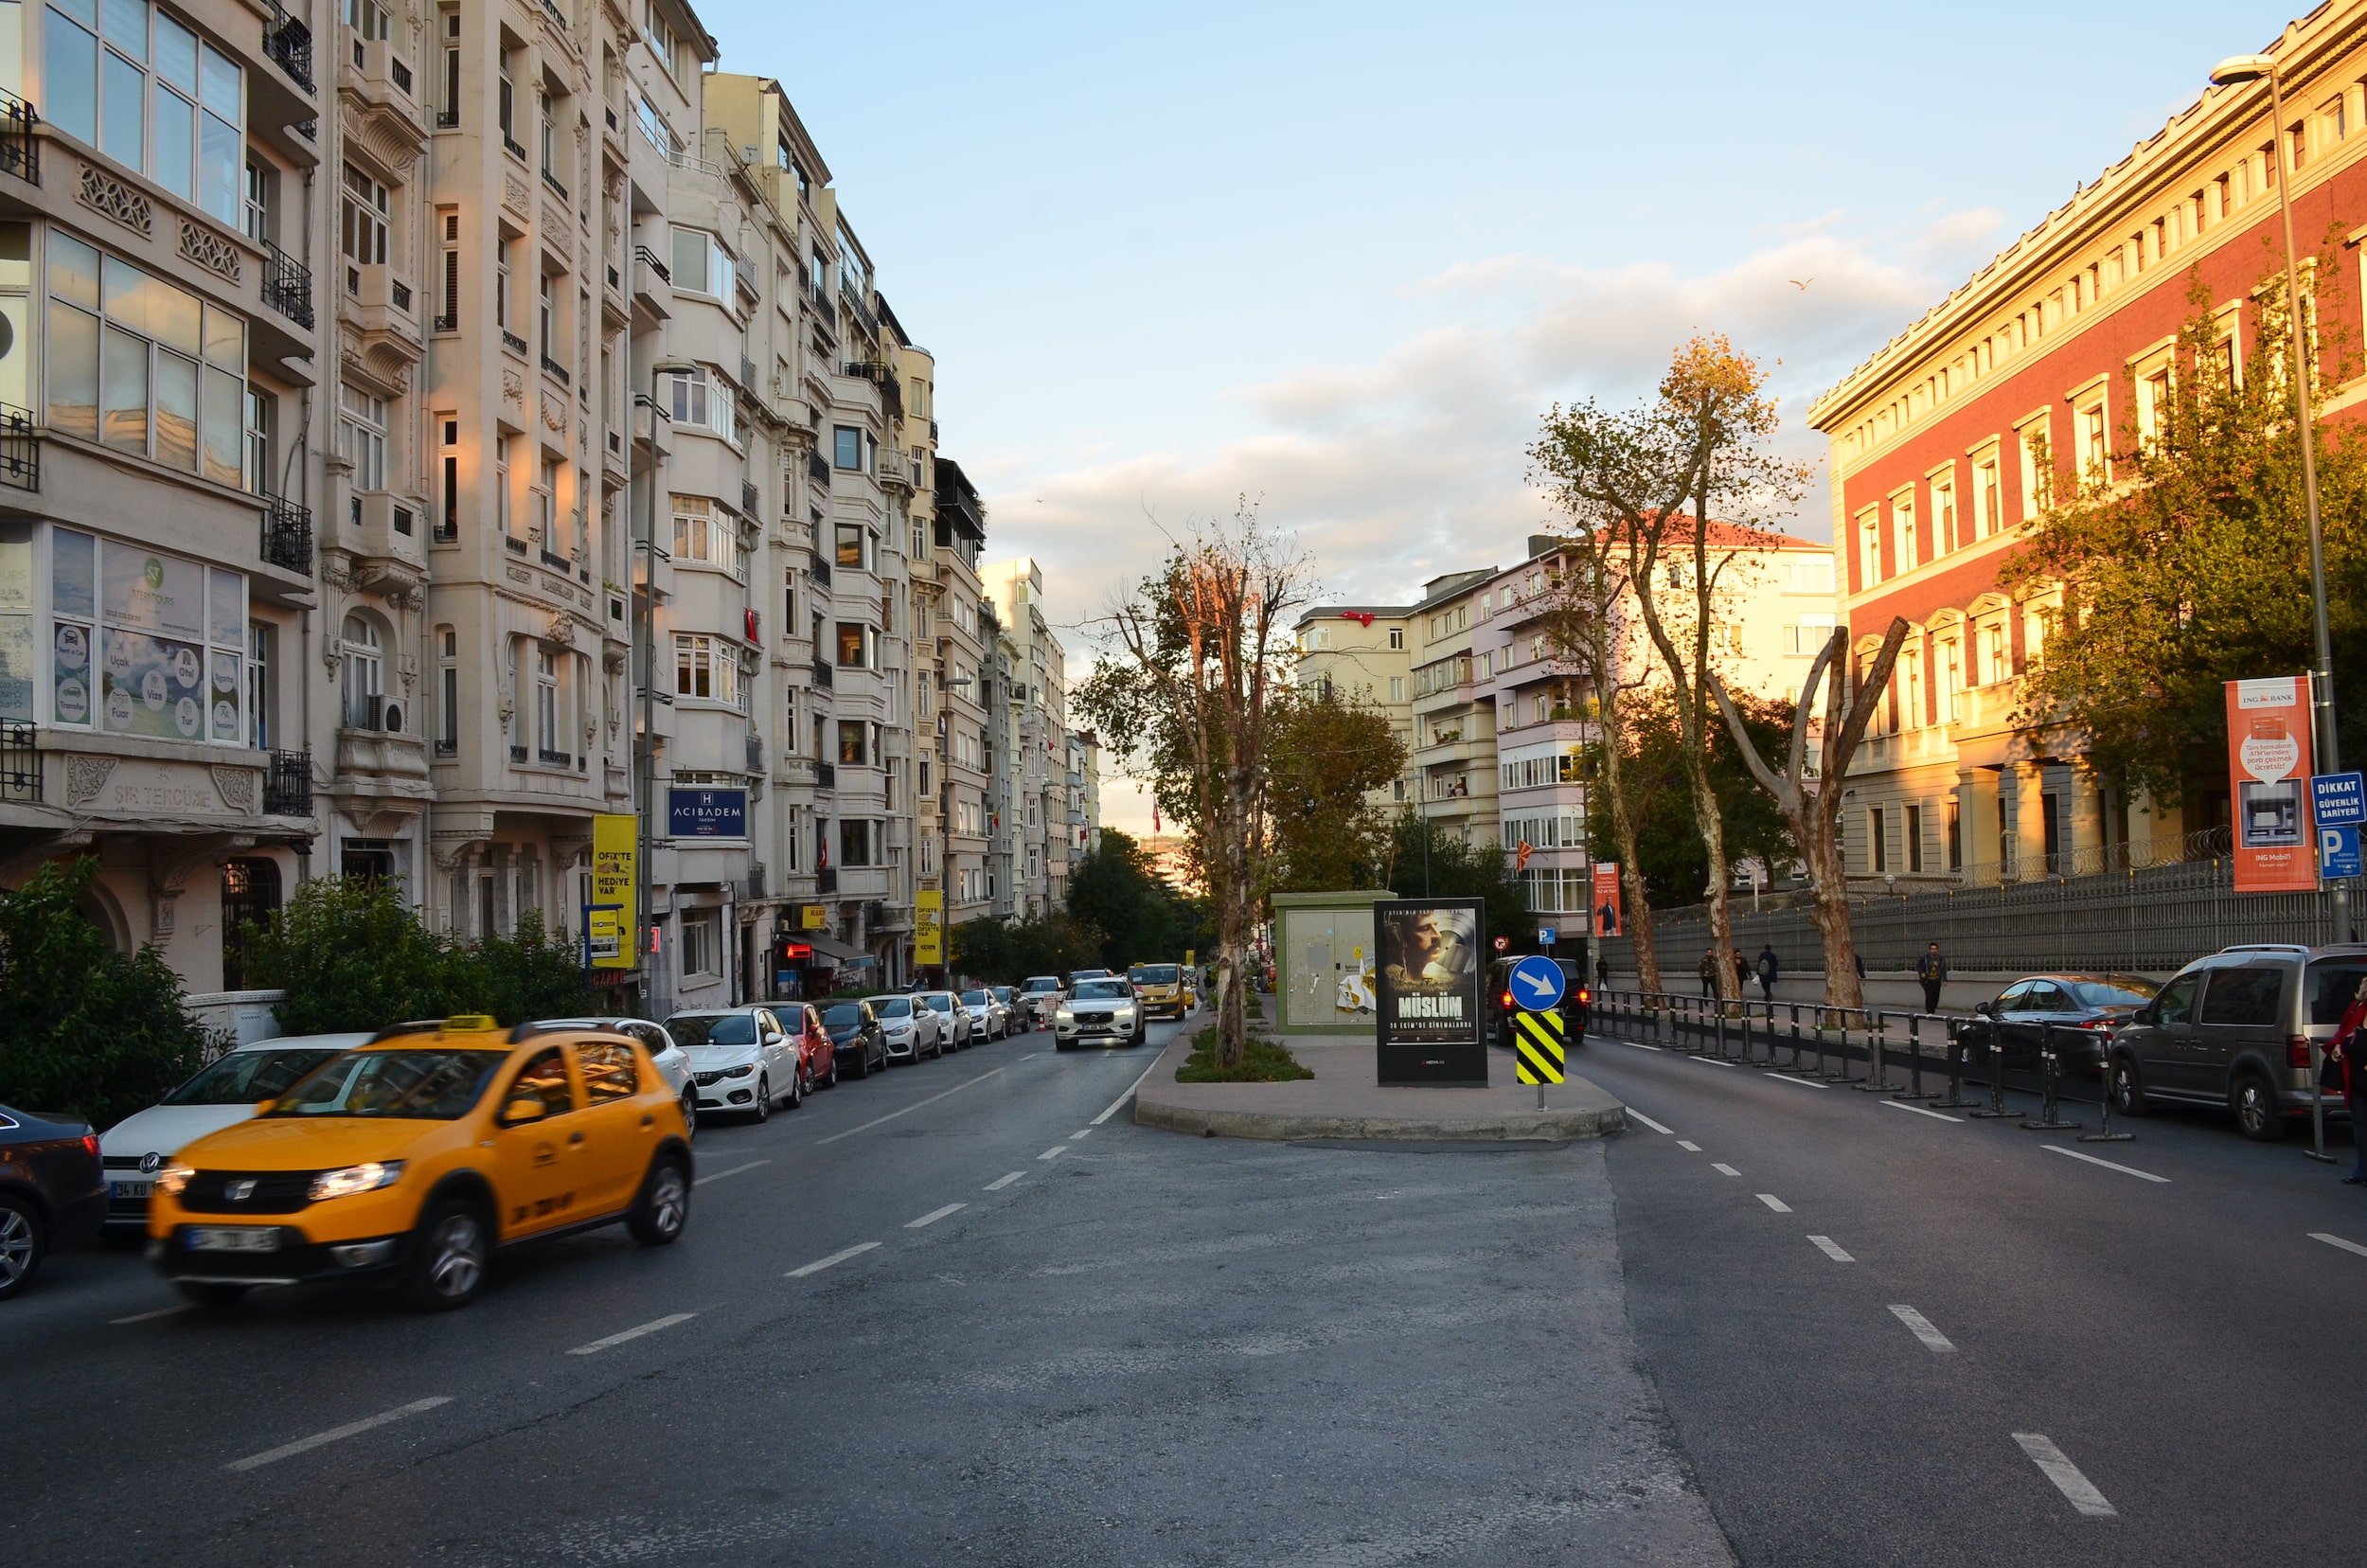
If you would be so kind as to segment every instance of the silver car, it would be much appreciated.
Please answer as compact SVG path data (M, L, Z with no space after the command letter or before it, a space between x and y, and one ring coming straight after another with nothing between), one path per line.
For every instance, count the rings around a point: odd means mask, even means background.
M2367 981L2367 945L2319 947L2264 944L2233 947L2188 964L2112 1036L2107 1059L2107 1083L2116 1110L2127 1115L2142 1115L2151 1100L2184 1101L2226 1107L2246 1137L2274 1142L2317 1104L2332 1116L2346 1110L2340 1095L2321 1090L2312 1078L2313 1054L2321 1058L2347 1006Z

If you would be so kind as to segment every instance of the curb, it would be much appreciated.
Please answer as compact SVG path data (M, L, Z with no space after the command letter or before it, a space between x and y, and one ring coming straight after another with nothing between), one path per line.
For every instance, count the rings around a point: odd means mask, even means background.
M1627 1126L1624 1107L1532 1113L1470 1119L1433 1120L1412 1117L1367 1117L1204 1109L1153 1101L1137 1093L1134 1115L1137 1124L1195 1135L1280 1141L1325 1139L1366 1141L1503 1143L1507 1142L1559 1143L1621 1131Z

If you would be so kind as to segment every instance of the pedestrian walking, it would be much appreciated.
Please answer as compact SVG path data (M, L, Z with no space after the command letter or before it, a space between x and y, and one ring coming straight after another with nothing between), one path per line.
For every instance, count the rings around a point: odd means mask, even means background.
M1779 977L1779 962L1771 942L1763 948L1755 962L1755 972L1765 999L1771 1003L1774 989Z
M2346 1185L2367 1185L2367 1132L2359 1119L2359 1103L2363 1076L2352 1070L2353 1058L2361 1046L2361 1027L2367 1021L2367 977L2362 977L2329 1045L2326 1058L2326 1067L2319 1086L2322 1091L2330 1086L2328 1078L2339 1078L2348 1107L2356 1151L2353 1171L2342 1179Z
M1611 974L1611 970L1607 953L1598 953L1595 967L1598 989L1608 989Z
M1949 968L1937 941L1928 944L1927 953L1917 960L1914 970L1915 975L1922 985L1926 1013L1936 1013L1940 1007L1943 988L1949 972Z
M1738 947L1731 953L1731 962L1738 996L1746 992L1751 973L1751 964Z
M1714 949L1706 949L1698 968L1703 997L1715 997L1717 993L1717 978L1718 959Z

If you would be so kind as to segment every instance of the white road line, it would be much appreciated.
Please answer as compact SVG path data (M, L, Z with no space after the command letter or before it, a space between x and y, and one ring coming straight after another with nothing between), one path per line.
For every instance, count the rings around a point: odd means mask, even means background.
M2091 1517L2114 1517L2117 1510L2049 1437L2039 1434L2013 1434L2014 1440L2080 1514Z
M1903 1324L1929 1348L1935 1353L1952 1353L1957 1347L1922 1314L1908 1305L1893 1305L1888 1309Z
M2367 1247L2328 1233L2308 1233L2312 1238L2359 1256L2367 1256ZM134 1318L116 1320L121 1322L140 1321ZM153 1316L159 1314L151 1313L144 1316Z
M1034 1059L1041 1053L1038 1052L1029 1052L1017 1059L1022 1061Z
M989 1191L999 1191L1023 1178L1026 1173L1023 1169L1007 1174L988 1185L983 1190Z
M1068 1145L1063 1144L1052 1148L1038 1156L1039 1161L1049 1161L1067 1151Z
M1093 1130L1089 1127L1072 1133L1071 1142L1087 1136Z
M1151 1068L1147 1068L1129 1089L1094 1119L1091 1126L1101 1126L1132 1096L1156 1066L1155 1060Z
M1622 1040L1618 1042L1639 1049L1656 1052L1664 1051L1664 1047L1637 1042Z
M796 1278L809 1276L824 1271L881 1245L878 1241L867 1241L844 1249L792 1271L784 1277Z
M1723 1067L1736 1067L1738 1063L1718 1059L1696 1056L1690 1059L1705 1064L1717 1065Z
M1630 1106L1626 1109L1626 1114L1629 1117L1654 1131L1665 1135L1673 1135L1672 1130L1655 1121Z
M897 1111L816 1141L817 1146L828 1145L904 1115L1006 1071L1005 1067L997 1067L947 1090Z
M1881 1103L1899 1109L1951 1123L1961 1123L1964 1118L1949 1115L1933 1110L1901 1101L1885 1098Z
M945 1205L913 1221L907 1222L904 1228L916 1230L925 1227L968 1206L967 1202L956 1202Z
M452 1402L451 1397L433 1397L410 1402L389 1411L338 1427L229 1463L224 1468L233 1471L247 1471Z
M1773 1211L1780 1213L1791 1213L1789 1206L1771 1194L1761 1193L1754 1196Z
M1830 1258L1835 1261L1844 1263L1855 1262L1854 1257L1825 1236L1810 1235L1807 1238Z
M1691 1152L1699 1152L1702 1151L1700 1146L1689 1141L1681 1139L1678 1144L1680 1148Z
M2103 1159L2058 1145L2042 1145L2047 1150L2156 1184L2168 1184L2171 1179Z
M1829 1087L1824 1083L1791 1077L1785 1074L1771 1072L1766 1072L1761 1075L1777 1081L1812 1089L1823 1090Z
M1729 1177L1737 1177L1741 1174L1736 1168L1725 1164L1713 1162L1713 1168Z
M194 1304L183 1303L110 1320L111 1326L126 1326L153 1320L191 1310Z
M668 1315L571 1349L568 1353L577 1356L591 1355L696 1317L696 1312L681 1312Z
M758 1159L696 1178L693 1183L694 1186L740 1173L770 1163L769 1159Z

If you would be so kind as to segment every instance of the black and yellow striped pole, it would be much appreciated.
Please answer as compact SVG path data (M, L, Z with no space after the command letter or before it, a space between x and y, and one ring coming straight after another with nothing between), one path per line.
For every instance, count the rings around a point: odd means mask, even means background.
M1566 1060L1565 1023L1558 1007L1539 1011L1523 1009L1513 1014L1513 1041L1518 1082L1538 1085L1538 1109L1544 1110L1543 1085L1564 1082Z

